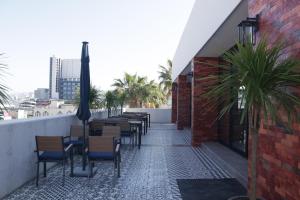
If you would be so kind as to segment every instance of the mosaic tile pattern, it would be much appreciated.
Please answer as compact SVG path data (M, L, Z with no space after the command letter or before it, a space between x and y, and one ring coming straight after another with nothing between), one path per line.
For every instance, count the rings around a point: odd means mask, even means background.
M117 174L113 169L113 164L110 162L99 162L95 165L98 169L96 175L91 179L66 176L65 187L62 186L62 169L60 164L49 170L47 178L41 177L39 187L36 189L34 180L26 184L5 198L7 199L68 199L72 200L89 199L103 199L108 200L119 199L132 200L147 199L152 200L167 199L181 199L180 193L177 184L176 179L222 178L227 178L231 176L214 162L214 158L210 157L200 148L193 148L189 145L191 136L189 130L177 131L174 125L170 124L152 124L147 135L142 137L142 145L140 150L123 145L122 150L121 177L117 179ZM76 165L80 166L80 156L76 160ZM69 172L69 167L67 167L67 175Z

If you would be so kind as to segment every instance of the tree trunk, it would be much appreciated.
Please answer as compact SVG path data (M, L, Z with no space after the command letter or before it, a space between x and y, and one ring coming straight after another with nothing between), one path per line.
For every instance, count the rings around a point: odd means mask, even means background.
M257 155L259 134L260 120L260 112L256 110L255 110L251 112L250 117L251 123L250 121L251 133L251 157L251 175L250 194L250 200L256 200L256 196L257 180Z

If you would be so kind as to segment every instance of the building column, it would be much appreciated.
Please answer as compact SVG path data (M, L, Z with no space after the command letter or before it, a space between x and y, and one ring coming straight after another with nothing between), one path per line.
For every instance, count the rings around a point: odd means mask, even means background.
M190 122L191 114L190 116L191 110L191 83L188 83L187 80L187 76L185 75L179 75L177 81L177 127L178 130L182 130L185 127L190 127Z
M218 135L218 129L216 121L217 117L217 110L211 108L207 105L208 99L200 95L204 92L207 91L207 87L215 83L215 81L209 81L199 79L210 75L217 74L219 70L218 65L220 59L213 57L195 57L193 60L193 68L192 91L192 146L199 146L202 142L209 141L213 141L217 139ZM217 66L215 67L211 65Z
M175 81L172 85L172 108L171 121L172 123L176 123L177 119L177 84Z

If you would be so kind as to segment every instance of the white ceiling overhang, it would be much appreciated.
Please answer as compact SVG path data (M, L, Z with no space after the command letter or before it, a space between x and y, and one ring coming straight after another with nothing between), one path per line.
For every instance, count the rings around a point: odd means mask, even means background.
M195 56L204 57L217 57L221 55L235 44L238 39L238 32L237 25L248 16L248 0L212 0L208 1L204 0L196 0L190 16L185 28L173 59L172 79L173 81L181 74L185 74L190 71L190 62Z

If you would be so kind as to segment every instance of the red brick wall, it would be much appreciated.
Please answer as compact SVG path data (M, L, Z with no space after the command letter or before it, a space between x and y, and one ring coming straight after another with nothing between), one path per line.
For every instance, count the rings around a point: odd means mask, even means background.
M190 127L190 119L191 113L190 115L191 109L190 111L191 95L191 84L187 82L187 76L185 75L179 75L177 81L177 127L178 130L182 130L185 127Z
M176 123L177 119L177 83L174 82L172 85L172 108L171 121L172 123Z
M218 133L218 129L216 120L217 116L217 111L212 109L206 105L207 99L200 95L207 90L207 86L209 86L214 83L210 81L198 80L202 77L204 77L210 74L215 74L219 71L218 67L219 59L217 58L211 58L195 57L193 61L194 68L192 86L192 145L195 146L201 145L200 144L205 141L210 141L217 140ZM204 63L209 63L217 66L215 68L211 66Z
M260 137L258 157L258 194L263 196L266 200L300 200L300 125L294 125L294 132L291 136L278 127L263 125L260 130ZM300 0L249 0L249 15L254 16L260 13L260 18L259 37L266 35L271 45L279 39L284 40L288 46L285 50L287 55L292 55L300 58Z

